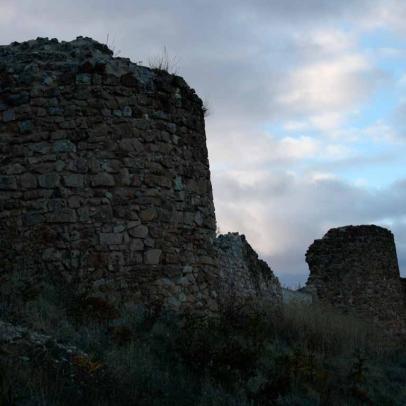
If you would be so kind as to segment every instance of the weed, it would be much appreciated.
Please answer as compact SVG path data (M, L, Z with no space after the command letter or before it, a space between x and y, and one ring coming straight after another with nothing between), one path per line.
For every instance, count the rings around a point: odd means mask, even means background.
M80 380L72 381L67 370L54 371L42 360L34 369L19 360L19 368L10 368L10 357L0 353L0 386L3 405L21 399L36 404L139 405L239 405L243 406L278 405L355 405L362 404L401 405L406 403L406 356L402 348L385 350L378 334L355 319L318 304L290 304L279 310L252 307L248 310L228 304L217 318L197 317L190 315L179 316L163 312L158 318L142 307L128 308L121 317L112 318L101 323L97 316L98 312L105 311L103 303L92 303L85 306L89 315L81 318L69 316L58 303L57 288L47 287L31 303L31 323L84 350L88 355L73 358L72 364L80 374ZM103 381L91 379L98 376L99 371L103 371ZM92 322L90 313L97 315Z
M154 56L150 58L149 63L149 68L157 70L166 72L172 74L176 74L178 69L178 61L176 57L169 56L166 46L164 46L162 51L160 55Z

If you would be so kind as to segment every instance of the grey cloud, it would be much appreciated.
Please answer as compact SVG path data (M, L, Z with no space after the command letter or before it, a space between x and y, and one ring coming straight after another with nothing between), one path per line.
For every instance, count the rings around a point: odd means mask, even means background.
M57 36L63 39L70 39L80 34L92 36L104 42L108 33L121 55L146 63L166 45L170 54L179 60L179 71L199 93L209 99L216 117L223 117L244 115L254 121L291 117L301 112L301 107L283 106L278 101L278 97L288 91L286 71L299 64L303 57L303 42L301 38L308 30L323 27L328 23L338 24L343 15L355 17L366 4L363 0L352 1L350 7L347 3L325 0L310 0L305 2L297 0L251 1L187 1L122 1L115 3L105 0L91 0L84 2L38 0L34 2L25 0L18 2L6 1L2 6L15 10L15 17L0 28L0 37L6 41L28 39L38 35ZM377 79L373 74L370 78L354 81L360 85L358 93L367 95ZM320 51L311 46L306 52L312 57Z
M287 180L284 188L276 187L271 173L269 177L270 181L249 186L241 185L235 177L214 174L214 186L217 214L220 221L220 228L227 232L229 226L237 225L240 232L244 232L253 245L259 248L262 255L268 260L275 271L286 281L292 279L292 275L299 275L296 280L302 281L308 272L304 257L306 250L315 238L321 238L329 228L350 224L379 224L391 228L395 234L401 268L406 275L406 208L404 204L406 200L406 180L399 181L384 190L371 192L345 183L338 180L327 180L312 182L303 178L295 178L288 175L284 178L276 174L275 178Z

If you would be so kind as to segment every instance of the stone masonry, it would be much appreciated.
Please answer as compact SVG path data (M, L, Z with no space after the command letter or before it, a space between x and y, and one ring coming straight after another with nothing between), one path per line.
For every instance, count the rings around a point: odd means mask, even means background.
M310 271L307 287L316 291L317 298L347 312L353 312L362 317L375 323L390 332L405 335L406 317L406 297L399 272L394 236L389 230L373 225L361 225L336 228L329 230L322 239L316 240L307 251L306 258Z
M218 236L215 242L218 252L219 259L220 287L220 298L226 301L232 300L234 305L243 305L260 301L279 306L282 302L282 290L279 282L266 262L258 258L257 254L248 243L244 235L240 235L237 233L229 233L227 234Z
M44 274L60 278L73 286L78 296L108 301L114 305L124 302L144 303L159 307L216 310L215 282L217 263L213 242L216 228L202 106L202 102L182 78L163 71L140 66L124 58L115 58L107 47L89 38L79 37L70 43L44 38L0 47L0 282L20 269L31 272L33 283Z

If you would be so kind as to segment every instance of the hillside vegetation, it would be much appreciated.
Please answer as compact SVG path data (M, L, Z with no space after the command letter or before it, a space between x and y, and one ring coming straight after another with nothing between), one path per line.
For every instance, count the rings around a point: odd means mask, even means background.
M406 352L379 336L377 332L349 316L344 316L315 304L292 303L280 309L264 309L251 312L229 305L224 307L218 319L209 319L190 315L181 318L171 314L163 314L159 317L150 314L142 307L133 309L118 318L100 301L78 307L69 306L70 294L64 294L55 287L45 285L41 293L31 298L12 296L3 290L2 307L3 320L21 324L51 335L60 342L74 345L88 354L88 358L78 357L72 360L76 373L65 366L52 366L34 353L12 356L0 345L0 405L263 405L406 405Z

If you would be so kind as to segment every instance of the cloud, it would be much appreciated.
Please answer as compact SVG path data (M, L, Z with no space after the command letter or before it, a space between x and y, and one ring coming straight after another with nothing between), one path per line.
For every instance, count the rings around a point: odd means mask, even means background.
M337 110L346 112L362 101L365 100L372 90L370 85L373 78L378 79L379 73L373 70L366 59L359 55L352 54L339 57L333 60L315 63L298 69L291 73L287 84L287 88L283 95L279 96L278 101L290 111L295 111L299 113L309 113L313 114L322 112L326 112L332 114L337 114ZM334 117L336 122L338 117Z
M329 228L350 224L378 224L391 227L395 233L401 265L406 272L406 257L405 253L406 243L406 209L404 205L406 198L406 180L397 182L382 190L369 190L362 186L349 184L330 174L308 174L301 176L284 173L266 173L252 183L240 182L244 175L226 174L214 174L214 184L218 192L216 196L216 209L220 228L222 232L238 230L246 234L251 244L256 247L264 258L268 259L272 267L286 282L291 274L298 276L297 280L303 280L308 271L304 258L305 252L314 239L322 237Z
M366 12L360 19L360 23L366 28L371 30L384 28L402 33L405 33L405 27L404 23L406 16L406 3L402 0L373 0L370 8L367 8Z

